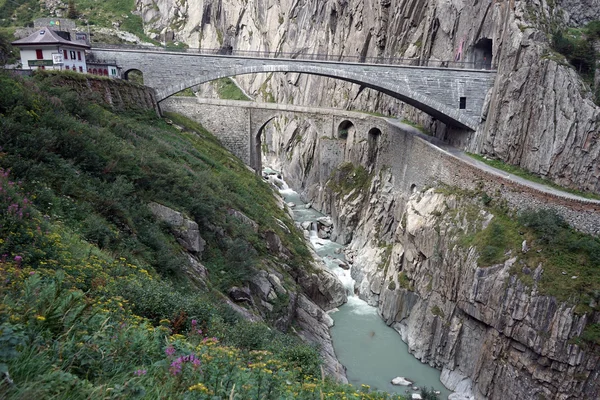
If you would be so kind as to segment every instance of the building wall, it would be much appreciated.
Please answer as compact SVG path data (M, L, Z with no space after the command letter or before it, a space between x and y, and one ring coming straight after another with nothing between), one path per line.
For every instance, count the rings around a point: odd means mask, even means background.
M28 61L37 59L36 49L41 49L43 53L43 60L52 60L52 55L59 53L64 56L64 50L67 50L68 59L63 59L63 65L46 66L45 70L65 70L67 65L71 71L74 67L77 72L87 73L85 54L85 50L80 48L61 46L41 46L37 47L33 46L27 46L26 48L22 48L20 53L21 55L21 61L23 69L37 69L40 67L29 67ZM81 55L81 61L77 58L78 51ZM82 67L82 71L79 70L79 67ZM74 55L74 60L70 57Z

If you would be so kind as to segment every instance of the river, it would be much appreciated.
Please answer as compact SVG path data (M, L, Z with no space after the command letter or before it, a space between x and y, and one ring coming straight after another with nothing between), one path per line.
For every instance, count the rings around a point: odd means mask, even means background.
M345 262L341 245L326 239L319 238L315 229L310 230L310 240L317 253L325 263L341 280L348 292L348 303L329 313L336 323L331 330L335 352L339 360L347 369L347 376L350 382L355 385L368 384L372 389L395 393L404 394L421 392L410 387L392 385L390 380L399 376L407 378L415 383L411 386L431 388L440 392L439 399L446 399L451 392L440 383L440 371L420 362L408 352L408 347L395 330L387 326L379 316L376 307L370 306L354 294L354 281L351 276L351 272L340 267L339 261ZM287 203L293 203L294 219L299 223L308 221L315 222L324 215L305 205L298 194L287 186L284 181L279 181L280 192ZM273 173L272 169L265 171Z

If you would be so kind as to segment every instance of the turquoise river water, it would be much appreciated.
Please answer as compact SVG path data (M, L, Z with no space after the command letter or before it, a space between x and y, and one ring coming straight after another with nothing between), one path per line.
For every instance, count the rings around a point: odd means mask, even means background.
M343 259L342 246L329 240L318 238L315 231L311 231L310 239L318 254L332 271L336 273L347 289L348 295L348 302L337 310L329 313L336 323L331 330L335 352L339 360L347 369L349 382L356 385L367 384L373 389L402 394L416 393L420 392L404 386L395 386L390 383L393 378L400 376L415 382L414 386L433 388L441 393L439 399L446 399L451 392L443 386L440 380L440 371L422 363L411 355L406 344L395 330L387 326L379 316L376 309L354 295L354 283L349 271L339 267L336 259ZM297 193L287 187L284 182L279 182L282 186L281 193L287 203L294 203L294 217L297 222L314 221L324 216L313 209L306 207Z

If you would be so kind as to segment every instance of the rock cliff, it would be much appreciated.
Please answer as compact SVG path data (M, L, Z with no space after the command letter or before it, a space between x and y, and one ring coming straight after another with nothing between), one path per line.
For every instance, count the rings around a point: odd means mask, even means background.
M335 141L321 136L311 128L295 130L270 139L286 180L294 185L314 207L332 215L334 229L331 236L347 246L346 257L352 265L352 273L359 296L378 308L381 317L400 334L416 358L442 370L442 383L458 393L455 398L496 399L522 398L565 399L595 398L600 386L600 357L597 346L581 343L580 337L586 326L599 320L598 312L576 313L574 305L543 294L539 287L544 271L544 265L525 267L517 254L507 255L503 262L489 266L480 265L477 248L460 243L463 237L481 231L497 217L491 210L482 206L479 198L452 188L440 187L433 181L421 188L406 189L403 179L411 179L392 173L393 166L373 164L362 140L337 141L340 162L334 166L328 163ZM379 158L397 151L382 139ZM516 270L528 276L527 280L518 279ZM340 184L339 179L346 179L351 185Z
M555 1L403 0L362 1L358 0L320 2L308 0L304 1L158 0L137 0L137 7L144 19L146 31L157 38L184 42L193 47L217 48L297 54L314 53L360 57L402 57L416 63L429 59L465 61L469 67L493 66L498 68L496 85L490 92L480 128L474 133L451 129L412 108L389 97L358 86L331 79L297 74L268 74L239 77L239 81L248 92L263 100L364 110L404 116L426 127L438 136L474 152L486 154L520 166L563 185L600 193L600 171L594 161L599 155L600 108L592 102L590 89L560 55L550 50L549 37L553 28L567 24L580 25L599 18L597 0L575 1Z

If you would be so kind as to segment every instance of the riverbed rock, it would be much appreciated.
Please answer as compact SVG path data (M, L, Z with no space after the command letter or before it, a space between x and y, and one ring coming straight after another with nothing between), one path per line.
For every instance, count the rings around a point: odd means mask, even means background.
M392 379L391 383L394 385L404 386L408 386L412 385L413 382L410 381L403 377L397 377L393 379Z
M338 382L347 383L347 378L345 373L345 369L337 359L333 347L329 329L333 324L333 320L326 312L304 295L298 296L298 306L296 312L296 319L301 329L298 334L304 339L312 343L320 344L319 351L324 360L324 367L328 375L334 377Z

